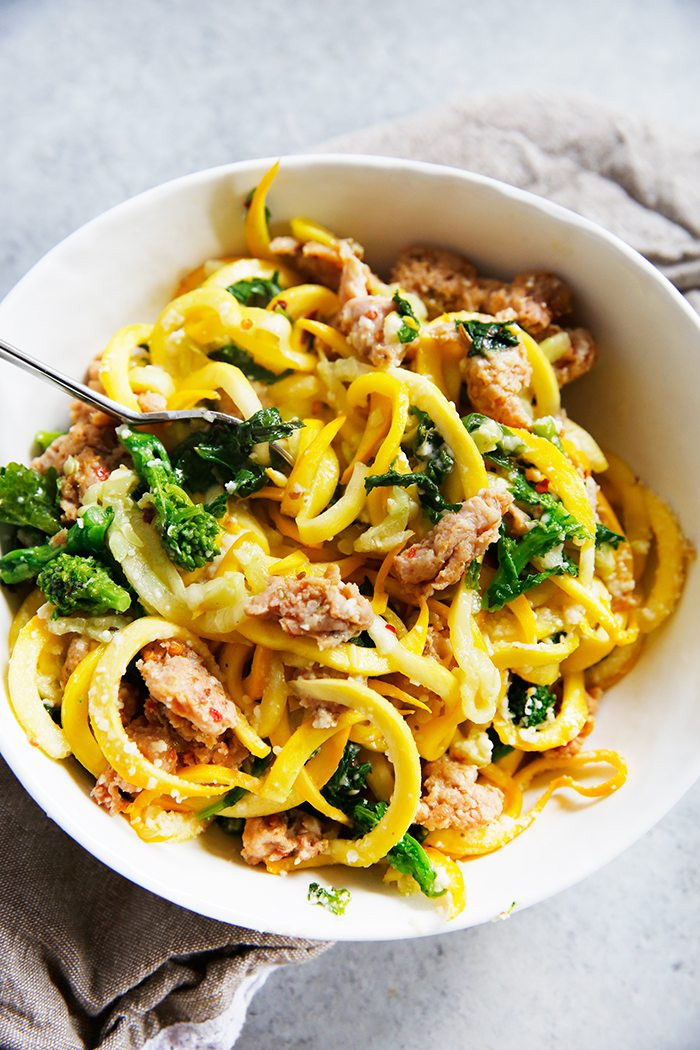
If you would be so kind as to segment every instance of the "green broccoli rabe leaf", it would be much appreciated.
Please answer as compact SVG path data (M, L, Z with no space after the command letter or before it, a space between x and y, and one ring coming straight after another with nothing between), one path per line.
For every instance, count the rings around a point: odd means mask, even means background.
M197 812L197 817L202 820L214 817L223 810L234 805L250 792L241 787L235 787L226 792L223 796ZM250 758L245 760L243 768L253 776L260 777L272 760L273 756L271 751L267 756ZM239 818L218 818L218 821L229 820L232 824Z
M257 363L249 353L234 343L230 343L209 355L210 359L231 364L237 367L250 379L270 385L293 373L290 369L278 374Z
M205 510L219 521L226 514L228 502L228 494L223 492L210 501L203 504Z
M58 615L68 616L78 613L96 616L112 613L124 613L129 609L132 599L127 590L114 582L105 567L93 556L83 557L60 552L57 557L53 559L42 569L37 578L37 586L51 604L55 606L54 617Z
M15 585L33 578L51 561L61 553L74 554L102 554L105 549L107 532L115 514L112 509L95 506L89 506L78 520L67 532L65 544L49 543L13 550L0 559L0 579L6 585Z
M402 838L388 853L386 859L399 872L413 877L424 895L431 898L439 897L446 893L444 889L436 890L434 886L437 874L421 844L411 834L406 833ZM374 829L387 810L387 803L379 802L362 802L355 805L352 812L356 833L363 835Z
M505 350L518 344L518 338L511 330L511 322L485 322L477 320L459 320L454 323L457 330L463 329L469 337L471 344L467 356L487 356L492 353Z
M522 472L513 470L509 475L509 488L515 499L519 502L529 506L541 508L560 529L567 539L585 539L591 537L585 527L572 515L567 511L560 500L547 491L540 492L528 482Z
M409 343L413 341L418 337L420 325L412 307L409 301L403 297L396 291L393 296L392 300L397 312L402 320L402 324L397 333L398 339L403 344Z
M216 519L201 505L195 504L179 484L164 447L154 435L134 432L124 425L116 429L120 442L129 451L137 474L149 489L155 511L155 525L166 553L176 564L189 571L202 567L213 559L219 551L218 541L220 527Z
M336 770L322 790L323 797L332 805L344 812L350 813L357 800L357 796L364 791L367 777L371 770L371 762L358 762L360 746L352 742L348 742Z
M61 528L58 499L57 472L52 468L42 474L19 463L12 462L0 469L0 522L18 526L29 526L49 535L55 535Z
M343 915L351 898L351 892L346 888L333 888L327 889L321 886L316 882L312 882L308 888L307 898L308 902L321 906L335 915Z
M533 557L540 557L562 543L566 536L561 525L547 512L519 542L507 535L503 526L497 547L498 569L483 599L483 607L488 610L497 610L523 593L554 575L576 575L576 564L569 558L564 556L560 564L538 572L525 572L526 567Z
M437 485L441 485L450 473L454 465L454 458L429 414L415 406L410 406L410 412L417 418L417 427L412 442L406 448L407 453L425 465L424 471L427 477Z
M468 590L478 590L480 577L482 566L482 562L475 558L467 567L464 577L464 584Z
M553 712L558 698L547 686L531 684L513 673L508 690L508 708L514 723L523 728L528 728L536 726L548 720Z
M243 305L251 307L265 308L273 298L283 290L279 280L279 271L275 271L271 278L254 277L242 279L227 287L226 290L231 294Z
M595 545L598 546L608 545L616 549L619 547L620 543L625 542L626 538L625 536L611 530L598 522L596 526Z
M377 487L390 486L410 487L415 484L419 491L419 498L422 510L431 522L436 523L447 511L459 511L461 504L450 504L441 493L437 484L429 477L427 472L418 472L402 474L393 469L381 475L371 475L365 478L365 488L367 492Z
M491 761L495 763L514 750L512 746L502 743L492 725L487 730L487 735L492 744L492 750Z
M473 412L462 418L463 424L472 437L480 453L488 458L497 465L512 469L512 458L521 454L525 451L525 445L512 429L480 413Z
M229 495L247 496L261 488L267 482L264 470L249 457L255 445L284 439L304 425L299 420L283 421L276 407L260 410L237 426L215 426L191 433L173 452L173 463L178 481L192 491L205 491L214 484L224 484Z

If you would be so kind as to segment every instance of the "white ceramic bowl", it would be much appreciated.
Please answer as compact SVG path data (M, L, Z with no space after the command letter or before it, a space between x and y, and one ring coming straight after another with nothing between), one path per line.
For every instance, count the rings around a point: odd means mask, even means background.
M620 750L629 761L629 781L615 796L600 802L553 801L533 828L503 850L464 866L469 900L463 915L448 924L439 909L422 898L400 898L371 873L329 869L279 878L245 866L227 837L216 831L185 845L147 845L121 820L110 818L88 799L89 782L73 762L54 763L29 744L4 699L0 703L0 739L3 755L25 787L51 818L101 861L143 887L196 912L256 929L331 939L364 940L418 936L483 923L516 902L520 908L546 898L600 867L639 837L676 802L700 772L700 669L694 613L699 603L700 574L692 570L680 609L652 641L637 668L605 698L591 743ZM371 265L382 270L406 243L422 241L461 250L487 272L505 277L525 268L551 269L573 287L579 316L600 340L600 361L593 373L566 393L570 413L621 455L676 509L687 534L697 543L700 514L699 456L700 322L684 300L652 266L616 238L564 209L489 179L446 168L391 159L319 155L285 159L271 196L275 216L307 215L365 244ZM242 249L242 198L271 162L253 161L210 170L168 183L120 205L70 236L31 270L0 306L0 333L26 350L80 377L87 362L123 323L153 320L183 274L204 259ZM62 426L69 408L62 393L1 365L0 462L26 458L34 431ZM344 918L337 918L306 902L306 887L315 876L323 883L350 886L353 897ZM0 599L0 636L6 637L11 607Z

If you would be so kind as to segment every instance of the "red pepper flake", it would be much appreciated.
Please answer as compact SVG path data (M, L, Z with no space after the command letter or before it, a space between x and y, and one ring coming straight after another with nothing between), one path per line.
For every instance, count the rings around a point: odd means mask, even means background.
M287 301L283 300L278 300L276 304L276 309L282 310L286 310L288 305Z
M418 545L414 545L406 550L404 553L404 557L411 559L415 557L419 549Z
M397 634L397 630L396 629L393 625L387 624L386 625L386 629L396 635Z
M219 723L224 719L220 711L213 707L209 707L209 714L212 720L216 723Z
M535 488L538 493L546 493L549 491L550 485L549 479L546 478L536 484Z
M302 572L297 573L296 578L298 580L302 580L306 578L306 573L302 571Z
M102 465L98 465L94 468L94 472L97 478L102 481L107 479L110 475L110 471Z
M250 318L244 318L241 323L241 327L246 330L252 329L253 323Z
M365 312L366 319L374 320L378 317L378 313L375 309L371 309Z

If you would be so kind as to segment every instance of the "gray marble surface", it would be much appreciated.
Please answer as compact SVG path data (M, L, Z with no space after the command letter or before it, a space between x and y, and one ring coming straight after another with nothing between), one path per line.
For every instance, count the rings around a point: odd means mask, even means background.
M464 0L355 0L354 4L223 0L0 0L0 128L3 144L0 174L0 294L5 292L50 246L94 215L146 187L193 170L250 156L297 151L331 136L469 91L524 88L579 91L698 134L700 6L695 0L591 0L587 3L503 0L478 5ZM308 966L276 972L254 1002L237 1050L266 1050L267 1046L336 1050L361 1047L417 1049L505 1046L517 1041L522 1050L559 1046L580 1050L635 1047L641 1050L693 1050L700 1045L699 957L700 887L698 879L700 788L695 788L657 828L605 870L556 898L504 923L417 942L338 946Z

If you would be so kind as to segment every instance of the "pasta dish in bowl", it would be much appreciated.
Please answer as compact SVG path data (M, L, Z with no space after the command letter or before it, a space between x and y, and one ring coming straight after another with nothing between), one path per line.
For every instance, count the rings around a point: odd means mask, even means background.
M596 342L565 281L549 268L486 277L462 253L440 247L443 238L408 237L392 258L373 269L355 228L279 213L275 194L287 175L270 166L240 201L246 248L195 259L149 324L128 316L88 365L88 382L132 410L206 407L238 416L239 426L168 424L149 434L76 403L66 432L39 434L37 455L28 467L11 460L0 475L0 519L14 530L0 565L1 580L22 598L11 625L8 683L12 709L29 742L50 759L87 771L100 836L108 814L130 836L209 863L208 849L245 861L257 878L261 902L278 886L327 908L330 936L361 878L352 869L375 870L408 912L436 908L442 923L469 924L474 901L466 859L489 861L530 827L556 792L588 800L608 798L626 783L625 744L589 739L604 692L635 668L646 639L670 615L680 596L691 550L669 505L562 408L561 388L585 375L596 362ZM574 823L595 806L560 815ZM305 871L294 880L266 880L271 875ZM258 909L250 925L267 925Z

